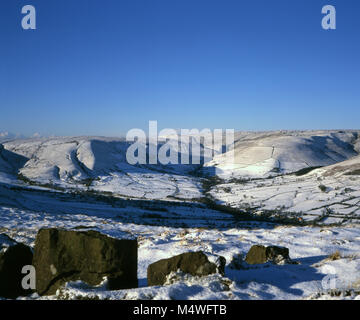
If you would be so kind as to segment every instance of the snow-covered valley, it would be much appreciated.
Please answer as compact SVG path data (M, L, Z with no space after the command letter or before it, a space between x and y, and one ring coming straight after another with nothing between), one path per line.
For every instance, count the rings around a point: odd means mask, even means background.
M97 297L101 299L320 299L333 298L354 299L360 296L360 155L360 131L259 132L236 132L234 145L235 163L227 163L224 155L216 154L202 165L131 165L126 162L125 152L130 144L123 140L99 137L74 137L12 140L0 142L0 232L33 247L37 231L45 226L77 230L96 230L116 238L123 238L130 235L138 238L139 248L138 275L140 288L107 292L103 286L92 288L82 283L70 283L52 299L88 297ZM203 278L178 275L165 286L147 287L146 269L152 262L186 252L199 250L226 258L225 276L211 275ZM238 268L236 263L254 244L283 246L289 248L291 258L300 263L292 265L266 265ZM335 291L327 287L330 278L337 284ZM34 294L26 299L45 299ZM331 257L338 251L336 259ZM336 290L342 294L336 297Z

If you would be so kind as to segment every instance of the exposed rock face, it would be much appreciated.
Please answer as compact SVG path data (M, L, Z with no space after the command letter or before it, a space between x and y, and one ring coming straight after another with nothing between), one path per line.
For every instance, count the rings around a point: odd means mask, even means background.
M268 262L272 262L276 264L293 263L289 256L289 249L284 247L272 246L267 247L260 245L253 245L250 249L246 256L245 261L249 264L263 264Z
M108 277L108 290L135 288L138 286L137 273L137 240L118 239L112 238L95 231L87 231L83 232L54 229L41 229L36 236L33 264L36 270L36 290L41 295L48 295L55 294L57 289L66 282L70 281L81 280L91 285L97 285L101 283L104 277Z
M245 261L249 264L262 264L267 262L266 253L266 247L261 245L256 245L252 246L246 256Z
M0 234L0 296L5 298L12 299L30 294L32 290L23 290L21 283L24 276L26 275L21 272L23 267L27 265L31 265L33 256L32 250L28 246L14 241L5 235Z
M203 276L216 273L220 273L224 276L224 269L226 261L224 257L219 257L217 263L210 262L208 258L204 253L200 251L201 252L191 252L185 253L166 259L160 260L150 265L147 270L147 278L149 286L159 285L163 285L166 280L166 276L172 272L181 271L190 274L194 276Z

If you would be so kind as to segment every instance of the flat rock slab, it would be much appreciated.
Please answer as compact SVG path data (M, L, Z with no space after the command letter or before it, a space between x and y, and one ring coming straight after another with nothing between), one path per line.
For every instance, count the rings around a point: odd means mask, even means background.
M168 275L172 272L181 271L190 274L194 276L205 276L210 274L219 273L224 274L224 269L226 261L224 257L219 257L219 263L210 262L207 256L203 252L199 251L200 252L191 252L185 253L166 259L160 260L150 265L147 270L147 280L149 286L159 285L163 285L165 283L167 275Z
M98 285L107 277L109 290L125 289L138 287L137 270L137 240L119 239L112 238L95 231L75 231L56 229L40 229L36 237L33 264L36 270L36 291L41 295L53 295L59 287L69 281L81 280L90 285Z
M9 299L14 299L20 296L25 296L32 292L31 291L23 289L21 283L26 274L22 274L22 269L24 266L32 264L33 254L31 248L23 244L18 243L10 238L6 235L0 233L0 296Z

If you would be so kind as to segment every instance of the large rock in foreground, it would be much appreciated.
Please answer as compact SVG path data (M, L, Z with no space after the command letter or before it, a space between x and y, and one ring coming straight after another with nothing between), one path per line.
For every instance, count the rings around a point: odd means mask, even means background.
M224 257L219 257L217 263L210 262L207 256L203 252L199 251L200 252L191 252L185 253L166 259L160 260L150 265L147 270L147 280L149 286L159 285L163 285L165 283L167 275L171 273L180 270L185 273L190 274L194 276L205 276L210 274L219 273L224 274L224 269L226 261Z
M276 264L293 263L289 256L289 249L284 247L272 246L267 247L260 245L253 245L250 249L246 256L245 261L249 264L263 264L269 262L271 262Z
M88 231L84 232L53 229L41 229L36 236L33 264L36 270L36 290L41 295L51 295L56 293L56 291L60 286L69 281L81 280L91 285L97 285L101 283L104 277L108 277L108 289L112 290L134 288L138 287L137 270L137 240L118 239L112 238L95 231Z
M28 295L31 291L23 289L21 283L26 274L22 274L22 268L27 265L31 265L32 263L33 254L30 248L24 244L18 243L11 239L6 235L0 234L0 296L9 299L14 299L20 296Z

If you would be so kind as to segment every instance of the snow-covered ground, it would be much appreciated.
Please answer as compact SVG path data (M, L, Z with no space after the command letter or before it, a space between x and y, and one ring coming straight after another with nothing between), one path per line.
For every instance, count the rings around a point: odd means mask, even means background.
M90 228L118 238L138 236L139 248L138 276L140 288L128 290L106 291L104 285L97 288L90 288L82 283L71 283L56 296L46 298L54 299L88 297L96 297L110 299L292 299L325 298L335 288L351 294L347 298L359 298L360 274L360 235L357 226L339 227L287 227L267 223L245 222L234 227L194 228L176 228L165 226L153 226L122 222L117 217L94 215L72 214L59 215L6 208L2 208L0 222L1 232L5 232L15 239L33 246L37 230L42 227L59 227L71 229L86 230ZM148 265L158 260L185 252L199 250L212 254L225 256L227 263L224 277L213 275L202 278L191 277L182 275L175 276L172 284L166 286L146 287L146 270ZM292 265L273 265L249 266L245 269L231 269L231 261L239 255L245 256L250 247L255 244L287 246L289 248L291 258L300 263ZM341 253L340 259L333 261L327 257L337 251ZM40 297L33 295L30 299L39 299ZM331 287L332 281L336 287Z
M140 289L106 291L104 285L92 289L81 283L70 283L55 298L95 297L114 299L322 299L333 298L350 299L359 298L360 286L360 182L360 148L359 131L323 131L285 132L240 132L235 135L235 163L227 163L227 158L216 154L213 159L206 159L203 169L196 165L128 165L125 155L129 144L123 140L98 137L76 137L12 140L3 141L0 145L0 232L16 240L33 246L37 231L42 227L58 227L70 229L93 229L118 238L137 236L139 243L139 259L138 272ZM225 277L218 275L199 278L181 274L172 275L168 285L160 287L147 287L146 267L153 262L185 252L198 250L226 257ZM254 244L286 246L290 249L290 256L300 264L248 266L239 270L234 267ZM284 225L285 217L291 217L295 223ZM328 258L337 251L337 260ZM35 295L27 299L43 299Z

